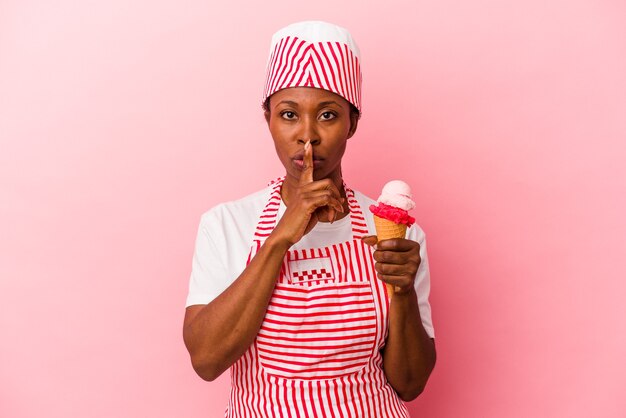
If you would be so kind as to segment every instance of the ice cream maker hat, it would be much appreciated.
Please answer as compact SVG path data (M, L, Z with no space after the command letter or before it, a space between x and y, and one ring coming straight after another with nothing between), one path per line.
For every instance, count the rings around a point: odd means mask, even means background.
M305 21L292 24L273 34L267 66L267 73L262 102L274 93L285 88L298 87L314 87L330 91L344 98L361 112L361 90L362 78L360 64L360 50L351 35L346 29L324 21Z

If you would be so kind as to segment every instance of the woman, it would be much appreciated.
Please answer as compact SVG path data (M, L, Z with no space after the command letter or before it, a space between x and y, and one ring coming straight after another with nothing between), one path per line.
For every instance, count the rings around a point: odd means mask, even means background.
M231 391L226 417L408 417L403 401L413 400L423 389L435 363L435 350L428 298L429 280L424 233L416 224L408 230L407 239L376 241L371 213L367 210L372 200L344 185L340 164L348 141L356 131L360 114L361 77L358 48L347 30L324 22L300 22L278 31L273 38L263 101L265 116L278 156L287 174L261 191L241 199L216 206L202 216L198 234L184 325L184 339L195 370L204 380L213 380L231 368ZM385 282L397 286L394 295L386 295Z

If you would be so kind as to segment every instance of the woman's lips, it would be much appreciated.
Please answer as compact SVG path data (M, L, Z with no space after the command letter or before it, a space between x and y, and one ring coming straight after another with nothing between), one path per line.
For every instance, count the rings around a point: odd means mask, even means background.
M304 165L304 151L301 151L297 153L292 157L292 160L297 169L303 169ZM319 167L323 164L324 158L319 157L314 154L313 157L313 165L314 169Z
M299 159L296 158L292 159L292 160L297 169L303 169L304 167L304 163L303 159ZM319 159L314 159L313 161L313 165L314 169L319 167L323 164L323 160Z

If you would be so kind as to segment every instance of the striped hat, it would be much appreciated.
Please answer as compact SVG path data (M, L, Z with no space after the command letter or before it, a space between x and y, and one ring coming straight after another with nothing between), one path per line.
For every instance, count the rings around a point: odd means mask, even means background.
M322 21L305 21L292 24L280 30L273 35L267 67L267 74L262 103L274 93L282 89L293 87L314 87L330 91L343 97L361 112L361 87L362 79L360 65L360 54L359 49L349 32L344 28Z

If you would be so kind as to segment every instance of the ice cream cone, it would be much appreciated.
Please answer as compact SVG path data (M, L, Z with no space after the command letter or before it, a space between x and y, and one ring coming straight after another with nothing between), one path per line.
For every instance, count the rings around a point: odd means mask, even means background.
M395 238L405 238L406 235L407 225L403 224L398 224L392 221L374 215L374 220L378 241Z
M407 225L403 224L398 224L392 221L374 215L374 220L378 242L386 239L401 238L405 238L406 235ZM388 283L385 283L387 290L389 299L394 292L394 286Z
M377 205L371 205L369 208L373 215L378 241L395 238L405 238L407 229L416 221L407 212L415 207L409 185L402 181L398 180L393 180L384 185L380 196L377 201ZM391 298L394 292L394 286L386 283L388 297Z

